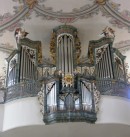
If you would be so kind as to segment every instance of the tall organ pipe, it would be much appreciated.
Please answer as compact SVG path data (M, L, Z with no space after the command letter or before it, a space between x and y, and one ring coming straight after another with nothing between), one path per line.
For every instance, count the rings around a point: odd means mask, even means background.
M57 40L58 42L57 52L58 56L57 60L58 64L58 66L57 64L59 70L60 70L65 74L72 74L73 70L73 41L70 35L65 34L60 36L59 36Z

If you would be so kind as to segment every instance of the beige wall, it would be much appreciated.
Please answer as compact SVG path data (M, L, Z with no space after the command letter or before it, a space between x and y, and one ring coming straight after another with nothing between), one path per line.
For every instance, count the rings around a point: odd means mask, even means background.
M41 120L43 119L42 115L40 111L40 107L37 97L28 97L30 98L25 98L16 100L11 102L9 102L3 105L0 105L0 110L1 114L0 125L2 130L5 131L14 128L23 126L40 125L44 125L43 121ZM101 99L99 105L99 111L97 117L97 124L119 124L130 125L130 100L123 98L119 97L105 96L101 96ZM3 119L5 120L2 120Z
M3 129L3 125L4 115L4 105L2 104L0 104L0 133Z

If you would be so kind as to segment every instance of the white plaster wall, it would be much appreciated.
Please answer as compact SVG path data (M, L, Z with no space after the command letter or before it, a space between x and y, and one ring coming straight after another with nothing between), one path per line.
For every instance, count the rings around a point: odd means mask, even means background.
M29 97L31 98L18 99L20 100L13 101L5 104L4 118L3 131L13 128L22 126L35 125L44 125L43 121L42 120L42 115L40 112L40 107L37 97ZM97 122L95 123L118 123L123 124L130 125L130 100L118 97L106 96L101 96L101 100L99 105L100 109L97 116L98 118Z
M37 99L37 97L28 97L30 98L25 98L16 100L5 104L4 123L3 121L3 130L6 130L17 127L22 126L32 125L43 124L42 118L42 114L40 112L40 107L39 103Z
M2 131L3 125L4 113L4 105L2 104L0 104L0 133Z
M97 123L117 123L130 125L130 100L126 99L126 98L111 96L102 96L100 100L99 107L99 111L97 116L98 118Z

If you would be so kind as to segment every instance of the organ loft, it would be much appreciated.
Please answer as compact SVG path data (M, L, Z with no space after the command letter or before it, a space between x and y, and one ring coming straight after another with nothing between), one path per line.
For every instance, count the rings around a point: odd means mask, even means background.
M13 51L7 59L8 64L6 84L7 89L5 96L5 102L19 98L31 96L38 96L39 101L41 106L41 112L43 115L43 121L47 124L56 123L54 122L84 121L88 122L93 123L97 120L98 104L100 100L100 95L127 96L128 92L128 86L125 65L124 61L125 57L117 49L112 47L114 40L114 31L110 28L105 28L103 31L104 36L98 40L93 40L89 42L87 56L84 60L80 58L82 45L79 39L77 30L75 27L67 25L62 25L53 29L52 36L50 39L50 50L51 60L47 60L42 58L42 49L40 41L33 41L21 35L17 35L17 49Z

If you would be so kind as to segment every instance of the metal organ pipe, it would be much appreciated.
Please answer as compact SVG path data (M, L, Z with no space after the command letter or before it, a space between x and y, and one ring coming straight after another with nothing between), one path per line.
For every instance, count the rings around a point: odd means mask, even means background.
M108 48L107 46L105 54L106 66L107 74L107 78L110 78L110 72L109 68L108 59L107 52Z
M52 112L56 110L57 101L56 103L57 99L56 101L56 83L53 83L52 88L51 86L51 90L50 88L47 94L47 104L50 109L50 112ZM51 84L50 82L49 84ZM48 89L47 88L47 90L48 90Z
M121 64L120 64L115 61L116 74L117 79L120 80L124 80L123 74L123 70L122 70L120 65L123 65Z
M20 70L23 66L24 68L23 63L23 58L22 60L23 56L23 48L21 46L21 63ZM23 76L24 70L21 75L20 73L20 80L23 80Z
M70 35L66 34L65 34L61 36L57 39L58 43L57 54L58 52L58 61L57 59L58 63L58 69L60 70L65 74L72 74L73 70L73 41Z
M67 73L67 69L68 65L67 60L67 36L65 34L64 39L64 67L65 75Z
M30 80L33 74L31 70L32 70L32 61L30 60L30 56L29 59L29 78Z
M63 49L64 44L63 37L61 40L61 58L62 56L61 65L62 66L61 69L64 74L64 47ZM60 58L60 57L59 56L59 58Z
M21 68L23 68L23 72L21 71L23 75L22 77L22 81L25 81L26 73L26 55L25 50L26 49L22 48L23 53L22 54L23 61L21 65Z
M27 80L29 80L29 59L27 55L27 73L26 71L27 76Z
M14 85L16 82L16 64L14 64L14 65L9 72L8 77L8 86Z
M107 69L109 68L106 68L106 63L107 65L105 56L106 52L106 48L103 54L103 58L104 64L103 62L104 66L104 72L103 70L104 73L103 78L107 78Z
M109 48L109 46L107 46L101 58L97 64L97 74L98 78L104 79L105 78L113 78L112 65Z
M69 73L69 68L70 64L69 57L69 37L67 40L67 62L68 64L67 69L67 73Z
M73 73L73 62L74 64L73 59L73 41L71 39L70 43L71 42L70 46L71 45L70 51L71 49L71 55L70 53L71 57L71 59L70 57L71 61L70 59L71 67L70 73Z
M112 63L110 55L110 47L108 45L108 57L110 69L110 75L111 77L109 78L113 78L113 77L112 64Z
M37 72L36 67L31 58L25 46L24 46L22 47L21 48L21 56L20 61L21 59L20 72L20 81L33 80L35 79L36 72L36 70Z
M92 97L90 91L89 92L84 82L81 81L81 85L82 97L82 101L83 109L86 110L87 110L87 106L91 106L92 104Z

